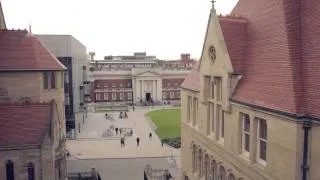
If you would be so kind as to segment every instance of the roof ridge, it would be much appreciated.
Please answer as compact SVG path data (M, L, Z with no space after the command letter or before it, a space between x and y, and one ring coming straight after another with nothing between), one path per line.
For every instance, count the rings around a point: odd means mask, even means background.
M221 14L217 16L220 18L223 18L236 19L246 20L246 18L240 15L238 16L234 14L228 15L230 14L224 15Z
M19 29L21 28L16 29L12 28L13 29L1 29L1 32L23 32L27 33L29 32L25 29Z

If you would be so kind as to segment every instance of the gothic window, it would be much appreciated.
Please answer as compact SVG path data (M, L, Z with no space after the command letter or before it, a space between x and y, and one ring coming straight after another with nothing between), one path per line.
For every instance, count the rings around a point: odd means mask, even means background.
M44 89L55 89L56 87L56 77L55 72L45 72L44 71L43 76Z
M196 171L197 166L196 168L197 165L196 162L196 154L197 148L196 150L196 145L193 145L192 148L192 167L193 171Z
M11 160L7 160L6 163L6 180L14 180L14 165L12 161Z
M226 172L223 166L222 165L219 169L218 180L226 180Z
M217 177L217 165L215 160L212 160L211 163L211 174L212 180L215 180Z
M28 163L27 165L28 179L29 180L35 180L35 175L34 164L32 163Z
M208 173L209 167L209 157L207 153L204 158L204 163L203 168L205 179L206 180L210 179L209 178L209 171Z
M203 158L202 151L203 150L199 149L198 154L198 165L199 175L202 176L203 172L202 173L202 168Z
M241 114L242 126L242 153L243 153L248 156L249 156L250 148L250 122L249 115L247 114L241 113L240 116Z
M267 146L267 123L265 119L257 118L256 119L258 122L257 141L258 139L257 146L257 156L258 154L257 160L261 163L265 165L266 161L267 152L266 154Z
M231 173L230 175L229 173L228 180L235 180L235 176Z

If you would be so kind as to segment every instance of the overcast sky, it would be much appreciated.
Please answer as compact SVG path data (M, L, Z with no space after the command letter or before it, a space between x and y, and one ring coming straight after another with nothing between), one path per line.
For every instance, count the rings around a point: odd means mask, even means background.
M6 20L7 28L16 28L27 29L31 21L32 29L32 33L37 34L71 34L80 41L87 47L87 51L96 51L96 59L101 59L106 55L122 55L145 51L151 55L155 55L159 58L164 59L178 59L181 53L190 53L192 57L199 58L201 53L208 18L211 6L210 0L1 0L2 5ZM226 14L230 12L238 0L217 0L216 7L218 13Z

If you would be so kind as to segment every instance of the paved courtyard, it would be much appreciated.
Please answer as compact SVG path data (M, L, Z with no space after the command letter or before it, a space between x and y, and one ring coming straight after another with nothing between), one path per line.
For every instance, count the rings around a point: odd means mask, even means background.
M88 159L111 158L128 158L151 157L157 157L180 156L180 150L165 145L162 147L160 139L158 137L151 127L150 123L146 119L145 114L150 110L158 109L163 107L155 107L154 109L138 107L133 113L131 109L128 113L128 119L119 119L119 112L110 112L114 118L114 121L106 120L103 113L88 113L88 118L85 123L85 125L80 134L79 139L75 140L67 140L67 147L72 157L78 159ZM133 137L126 137L125 143L125 147L120 147L120 135L116 135L112 137L102 137L103 132L110 127L110 125L120 128L133 128ZM137 148L136 141L136 137L140 137L140 146ZM148 135L152 131L153 136L151 140L149 139Z

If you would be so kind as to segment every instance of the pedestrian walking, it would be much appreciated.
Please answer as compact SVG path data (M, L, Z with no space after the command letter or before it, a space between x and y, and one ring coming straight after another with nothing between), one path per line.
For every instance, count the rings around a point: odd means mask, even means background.
M150 131L149 136L150 141L152 138L152 133Z
M136 138L137 146L138 147L139 146L140 138L138 137Z
M122 136L120 140L121 144L121 147L125 146L124 145L124 140Z
M118 130L120 129L116 128L115 127L116 135L118 135Z
M161 141L162 147L163 147L165 140L163 138Z
M119 128L120 136L122 133L122 128Z

